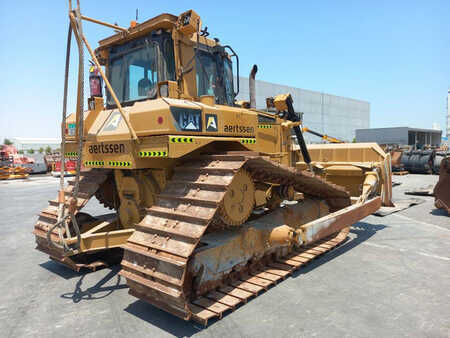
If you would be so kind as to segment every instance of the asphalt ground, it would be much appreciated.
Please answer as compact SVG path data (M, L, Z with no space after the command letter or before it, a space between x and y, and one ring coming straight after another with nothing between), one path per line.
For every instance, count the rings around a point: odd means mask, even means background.
M195 323L181 320L129 295L125 280L118 275L119 266L88 273L77 273L48 259L46 255L35 250L34 237L31 232L38 212L47 205L47 200L55 198L59 179L41 175L22 181L0 181L0 335L4 337L79 337L136 337L205 336L228 337L450 337L450 218L434 208L432 197L421 197L424 203L385 217L369 216L353 226L347 243L313 261L294 275L205 328ZM438 176L420 175L394 176L401 185L394 187L394 200L409 198L403 191L418 187L435 184ZM95 214L102 211L100 205L93 199L84 210Z

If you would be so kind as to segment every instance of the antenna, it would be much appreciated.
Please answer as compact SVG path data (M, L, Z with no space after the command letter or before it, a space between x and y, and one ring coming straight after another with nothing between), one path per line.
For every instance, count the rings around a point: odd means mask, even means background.
M138 9L136 9L136 23L138 20Z

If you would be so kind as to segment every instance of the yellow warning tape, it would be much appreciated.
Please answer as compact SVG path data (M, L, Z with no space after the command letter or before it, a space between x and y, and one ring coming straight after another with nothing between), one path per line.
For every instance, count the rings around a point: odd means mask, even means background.
M131 167L132 163L128 161L109 161L108 164L109 166L120 167Z
M86 166L104 166L104 161L85 161L84 164Z
M66 152L65 155L67 157L73 157L78 156L78 153L76 152Z
M243 139L242 138L241 143L246 144L254 144L256 143L256 139Z
M258 128L263 129L271 129L272 127L272 125L258 125Z
M140 157L164 157L168 156L168 152L166 151L140 151L139 154Z
M170 143L193 143L194 140L193 137L171 137L170 139Z

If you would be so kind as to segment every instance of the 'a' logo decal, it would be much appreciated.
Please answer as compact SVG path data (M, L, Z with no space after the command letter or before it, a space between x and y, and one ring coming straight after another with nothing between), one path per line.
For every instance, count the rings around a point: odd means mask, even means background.
M206 114L206 131L215 132L219 131L218 130L217 125L217 115L213 114Z

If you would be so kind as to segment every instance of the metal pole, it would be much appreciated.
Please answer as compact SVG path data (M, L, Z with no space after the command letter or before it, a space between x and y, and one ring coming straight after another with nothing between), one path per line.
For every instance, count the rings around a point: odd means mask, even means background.
M128 29L115 25L95 19L81 15L81 19L95 23L102 25L118 30L128 33Z
M124 112L122 107L109 81L104 73L98 60L90 45L84 35L80 33L80 37L86 46L91 56L93 61L98 69L104 81L106 86L112 97L118 109L128 128L131 135L134 140L139 141L139 140L127 117ZM71 20L75 20L74 14L70 12Z

